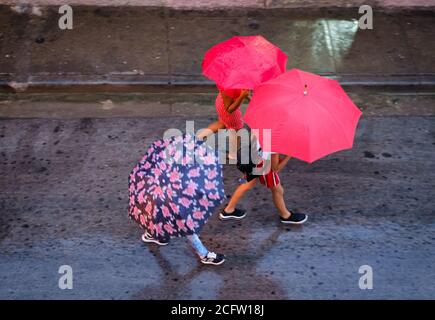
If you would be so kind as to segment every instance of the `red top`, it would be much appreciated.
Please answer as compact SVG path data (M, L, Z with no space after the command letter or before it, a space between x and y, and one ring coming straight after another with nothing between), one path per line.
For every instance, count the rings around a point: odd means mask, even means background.
M225 95L232 98L233 100L237 99L240 95L241 93L241 89L225 89L218 86L217 87L218 89L224 92Z
M217 97L215 104L217 113L219 118L225 125L227 129L233 129L238 130L243 127L242 114L239 108L232 113L228 113L226 110L221 93L220 91ZM221 89L225 94L233 99L237 99L241 93L241 89L229 89L225 90Z

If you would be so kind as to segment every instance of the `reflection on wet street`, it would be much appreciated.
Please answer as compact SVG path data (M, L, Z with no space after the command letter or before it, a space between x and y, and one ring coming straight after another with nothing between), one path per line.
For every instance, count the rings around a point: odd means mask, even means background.
M281 48L289 57L287 66L337 78L343 83L433 83L435 71L434 50L435 22L434 13L430 11L416 11L374 12L374 29L361 29L357 26L360 15L355 9L327 10L318 9L306 11L289 9L247 10L235 9L223 11L179 11L167 9L127 8L120 9L108 7L75 7L74 12L77 23L72 31L67 34L58 31L56 7L45 7L40 16L12 11L8 6L0 6L0 27L3 44L0 48L0 79L14 88L21 90L40 84L63 85L98 83L134 85L145 84L210 84L209 80L201 75L201 63L204 52L213 45L234 35L262 35Z

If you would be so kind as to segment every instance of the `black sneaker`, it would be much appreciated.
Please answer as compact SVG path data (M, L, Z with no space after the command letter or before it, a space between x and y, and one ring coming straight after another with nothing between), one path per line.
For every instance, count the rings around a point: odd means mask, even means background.
M235 208L233 212L229 213L226 212L223 208L219 215L220 220L239 219L241 219L245 217L246 215L246 211L244 210Z
M285 219L281 217L280 218L281 223L286 224L302 224L306 222L308 218L309 217L305 214L293 212L292 213L287 219Z
M161 246L167 245L169 242L169 240L159 240L152 238L152 236L147 232L146 232L141 236L141 240L145 243L153 243L157 244Z
M200 259L201 263L206 264L218 265L222 264L225 260L225 256L222 254L212 252L208 252L206 256Z

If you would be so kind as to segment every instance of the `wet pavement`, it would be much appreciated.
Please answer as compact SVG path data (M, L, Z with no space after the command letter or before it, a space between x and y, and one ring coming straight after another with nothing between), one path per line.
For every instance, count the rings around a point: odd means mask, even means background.
M74 20L73 30L60 30L58 26L59 15L56 6L41 7L37 10L19 9L0 4L0 83L3 90L24 90L29 86L45 85L49 86L95 84L123 85L154 84L210 84L201 74L200 65L205 51L213 45L234 35L251 35L260 34L282 48L289 56L288 68L294 67L339 79L343 84L435 84L435 43L435 12L432 7L421 10L386 10L374 7L374 30L363 30L358 28L358 8L313 8L309 10L300 8L273 8L269 9L226 9L209 11L193 10L176 10L168 8L74 6Z
M202 237L208 248L228 255L225 264L218 267L200 265L185 239L176 239L168 246L159 248L139 242L140 230L127 216L127 176L152 140L160 137L168 127L184 129L186 120L195 120L195 127L199 129L214 119L211 92L197 92L193 88L176 94L165 92L133 95L97 94L66 94L2 95L0 101L0 298L5 299L191 299L382 299L435 299L435 225L435 98L433 91L353 89L348 92L364 111L353 149L336 153L310 165L292 159L281 175L286 192L285 198L290 208L307 212L311 216L305 226L291 227L280 225L268 191L259 185L240 204L249 211L245 220L220 222L214 215L203 230ZM361 290L358 285L360 265L369 265L373 268L374 290ZM73 269L73 290L60 290L58 268L69 264ZM238 183L239 174L234 166L225 165L225 192L229 195Z

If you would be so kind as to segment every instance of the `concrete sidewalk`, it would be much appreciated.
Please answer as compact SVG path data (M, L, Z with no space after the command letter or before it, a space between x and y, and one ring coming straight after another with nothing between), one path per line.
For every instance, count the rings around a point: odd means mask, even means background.
M235 9L206 11L174 10L170 8L74 6L74 30L61 31L58 27L58 7L52 6L31 10L0 6L0 82L3 90L31 90L41 86L43 91L56 85L72 90L73 86L106 84L113 87L144 85L207 85L212 84L201 75L200 67L203 55L209 47L234 35L246 35L261 34L283 49L289 55L288 68L295 67L336 78L345 84L435 84L435 11L429 6L429 10L410 11L406 10L387 11L375 9L373 30L362 30L358 28L358 11L354 8L328 9L322 8L306 9Z

